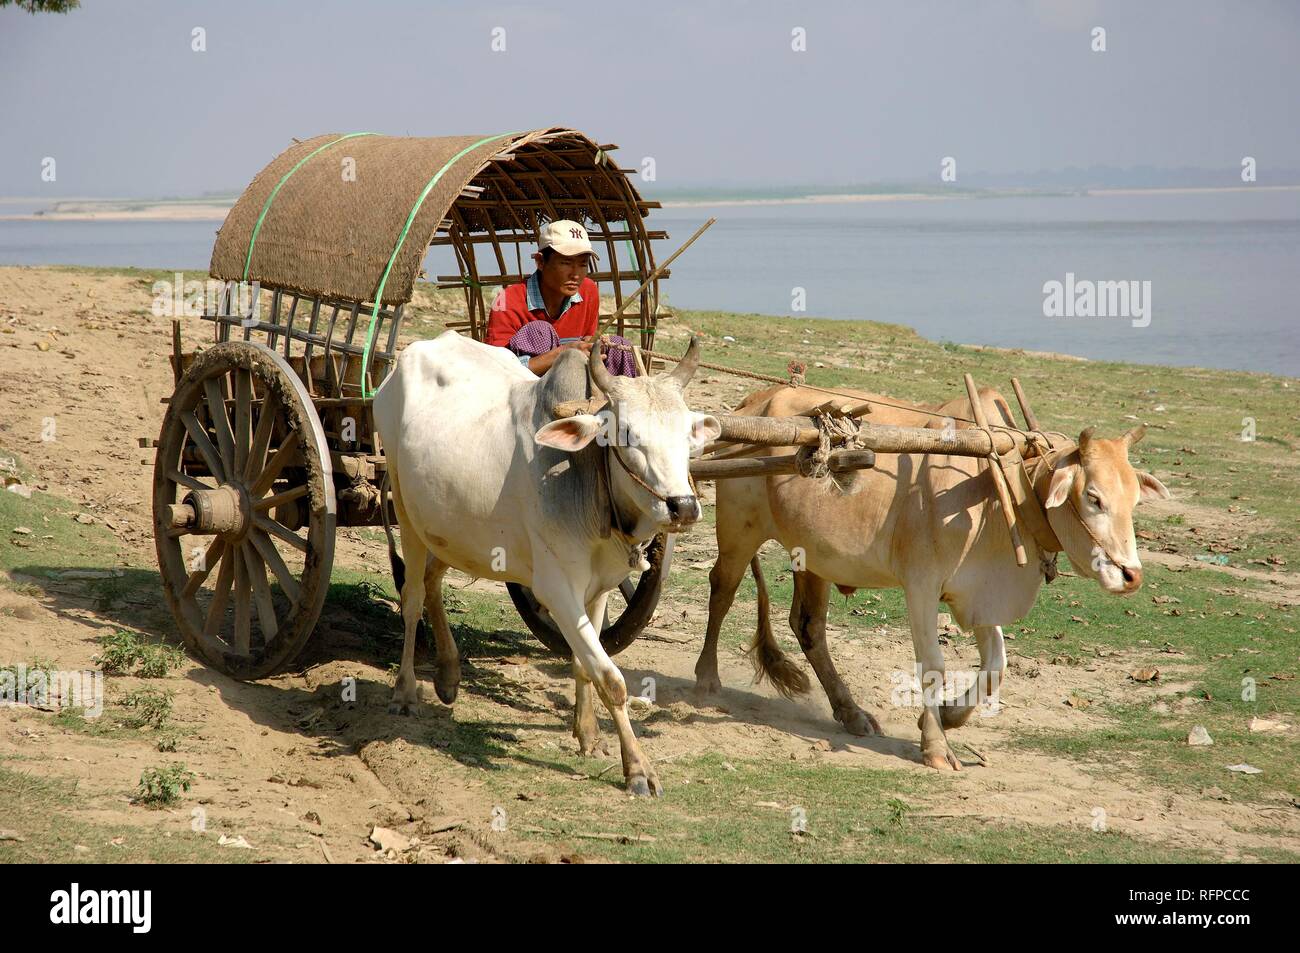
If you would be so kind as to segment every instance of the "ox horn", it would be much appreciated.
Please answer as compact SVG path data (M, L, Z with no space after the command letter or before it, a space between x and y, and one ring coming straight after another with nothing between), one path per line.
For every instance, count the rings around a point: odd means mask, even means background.
M601 357L601 337L593 339L589 357L589 371L593 382L602 392L609 393L613 375L608 371Z
M1078 447L1081 457L1087 455L1089 451L1091 442L1094 437L1096 427L1090 425L1080 433L1078 441Z
M1147 429L1145 424L1141 424L1129 430L1122 438L1126 446L1130 447L1144 438Z
M699 366L699 344L697 335L692 335L689 345L683 357L674 370L668 373L668 377L677 384L679 388L685 389Z

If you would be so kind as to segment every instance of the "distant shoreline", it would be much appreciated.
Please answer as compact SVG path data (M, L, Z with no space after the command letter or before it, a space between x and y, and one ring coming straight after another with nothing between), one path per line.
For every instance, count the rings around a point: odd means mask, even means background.
M730 207L802 205L829 205L896 202L945 201L986 198L1142 196L1264 192L1298 192L1299 185L1253 185L1198 187L1124 188L1096 188L1057 192L1029 190L987 190L946 194L934 192L826 193L764 197L660 199L662 208ZM216 221L223 221L234 203L224 201L61 199L50 210L30 213L0 215L0 221L29 221L48 222L71 221ZM33 204L44 200L0 197L0 205Z
M1085 190L1084 194L1092 196L1125 195L1198 194L1249 192L1260 191L1300 191L1300 185L1242 185L1240 186L1191 187L1146 188L1109 188Z
M971 197L963 194L948 195L928 193L825 193L797 196L762 198L738 198L661 200L661 208L752 206L770 206L800 204L844 204L898 201L919 201L938 200L945 201Z
M66 222L71 221L223 221L231 208L229 204L199 203L152 204L146 202L130 203L133 207L122 207L126 203L88 201L77 204L82 207L61 211L56 211L22 214L0 215L0 221Z

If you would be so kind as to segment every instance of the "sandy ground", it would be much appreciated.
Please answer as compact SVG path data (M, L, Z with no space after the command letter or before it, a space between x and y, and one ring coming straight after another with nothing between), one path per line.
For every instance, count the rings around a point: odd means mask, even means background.
M387 715L388 675L358 651L357 621L343 610L327 614L300 668L254 685L235 682L190 661L172 678L178 722L192 730L177 754L199 775L193 796L208 812L213 829L245 836L268 859L344 862L385 859L366 839L373 825L391 826L422 841L409 859L555 860L557 851L491 829L481 766L456 760L427 738L466 719L509 724L516 748L544 762L546 750L574 748L566 723L573 690L567 667L541 655L474 662L454 713L437 703L426 671L425 708L412 720ZM58 495L117 535L126 566L155 566L148 505L152 459L135 437L156 435L172 380L167 360L168 322L148 314L151 295L147 280L0 267L0 440L36 472L35 490ZM1078 666L1043 664L1017 656L1013 641L1002 715L974 719L953 737L986 755L988 767L959 747L967 766L951 803L926 809L985 819L1087 827L1092 806L1105 805L1111 828L1156 842L1214 851L1233 860L1262 845L1300 850L1300 811L1276 812L1267 823L1281 834L1260 831L1261 815L1246 805L1155 787L1118 768L1101 776L1062 759L1004 746L1019 729L1101 725L1101 717L1060 704L1075 689L1103 698L1137 690L1123 676L1137 656L1125 651ZM753 686L749 662L737 652L722 652L723 696L705 705L695 699L693 668L707 614L700 602L664 599L652 627L618 659L632 687L651 674L658 683L658 707L639 728L671 794L677 759L706 752L868 766L921 773L914 711L888 705L890 671L910 668L912 653L907 632L891 627L876 636L832 632L832 650L841 673L861 703L881 718L887 736L864 740L840 732L819 689L800 701L781 700L766 686ZM0 755L39 755L51 773L77 779L85 819L187 831L190 809L153 813L128 804L142 768L161 761L149 740L104 740L45 726L31 711L0 712ZM91 667L99 636L139 610L96 611L91 595L71 584L30 595L0 589L0 606L22 624L0 626L0 660L47 657L66 667ZM386 572L386 555L379 543L343 530L335 563ZM745 382L702 376L691 392L696 405L722 409L744 394ZM715 552L712 538L698 533L680 540L673 572L706 573ZM974 640L954 635L947 649L951 668L976 668ZM210 340L211 325L193 319L185 327L187 349ZM355 704L339 703L339 682L356 675L360 694ZM57 420L57 440L40 439L46 417ZM752 606L733 609L752 619Z

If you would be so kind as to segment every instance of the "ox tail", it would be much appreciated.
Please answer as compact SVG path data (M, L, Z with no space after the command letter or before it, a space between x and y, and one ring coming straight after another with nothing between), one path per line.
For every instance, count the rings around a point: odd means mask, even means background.
M389 507L390 483L389 472L386 467L380 487L380 505L383 525L387 539L390 565L400 605L405 582L406 571L404 561L398 553L389 516ZM422 617L417 624L416 636L417 642L426 636L426 627Z
M380 506L383 526L387 540L391 571L394 578L395 587L400 597L405 581L405 568L403 559L398 554L389 516L389 508L388 501L390 493L390 481L388 469L386 467L380 486Z
M781 696L788 698L808 693L810 684L806 673L786 656L777 642L772 629L770 610L770 599L758 557L756 553L749 564L756 583L757 593L758 620L755 633L748 651L755 668L756 682L766 678Z

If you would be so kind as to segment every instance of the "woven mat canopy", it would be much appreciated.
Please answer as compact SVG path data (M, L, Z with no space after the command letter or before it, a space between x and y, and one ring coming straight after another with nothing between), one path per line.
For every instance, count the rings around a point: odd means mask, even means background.
M526 132L429 138L395 137L361 133L324 135L295 144L260 171L229 213L214 245L210 271L213 278L261 282L263 286L355 302L373 302L382 287L382 305L408 302L426 250L436 232L455 232L461 236L536 233L540 223L562 218L603 223L622 221L644 234L641 220L655 203L644 201L628 178L592 140L572 129L550 128Z

